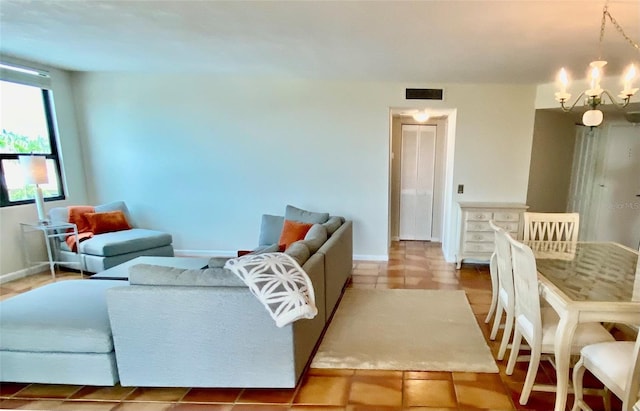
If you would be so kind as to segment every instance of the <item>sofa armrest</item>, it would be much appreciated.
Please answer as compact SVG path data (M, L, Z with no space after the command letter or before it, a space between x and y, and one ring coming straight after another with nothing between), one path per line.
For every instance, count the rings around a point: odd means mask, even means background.
M353 266L352 221L346 220L326 242L321 247L317 253L323 254L325 257L326 308L327 316L331 315L342 293L344 287L351 274Z

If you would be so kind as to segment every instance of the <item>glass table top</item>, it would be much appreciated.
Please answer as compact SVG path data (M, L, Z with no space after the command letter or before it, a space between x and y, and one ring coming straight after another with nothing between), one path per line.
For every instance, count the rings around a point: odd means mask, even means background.
M574 301L627 302L640 302L640 267L638 263L638 253L614 243L600 243L580 242L576 243L560 242L527 242L535 254L538 272L545 277Z

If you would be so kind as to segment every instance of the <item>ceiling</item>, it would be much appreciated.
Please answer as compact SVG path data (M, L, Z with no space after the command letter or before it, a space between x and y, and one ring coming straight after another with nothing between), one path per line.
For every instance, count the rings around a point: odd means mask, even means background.
M551 81L562 65L581 79L585 75L588 62L597 59L603 1L580 0L422 1L198 1L186 0L50 1L0 0L0 52L5 55L26 59L74 71L204 72L214 74L225 74L375 81L538 84ZM640 54L607 20L602 58L609 61L608 72L617 75L633 60L640 68ZM634 43L640 42L640 0L610 0L608 9Z

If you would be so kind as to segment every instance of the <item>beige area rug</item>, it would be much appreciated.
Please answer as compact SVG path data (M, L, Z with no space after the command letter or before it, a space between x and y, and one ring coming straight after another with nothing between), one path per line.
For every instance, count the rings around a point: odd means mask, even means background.
M385 290L347 289L312 362L311 367L318 368L399 370L498 373L498 368L473 314L464 291L424 290Z

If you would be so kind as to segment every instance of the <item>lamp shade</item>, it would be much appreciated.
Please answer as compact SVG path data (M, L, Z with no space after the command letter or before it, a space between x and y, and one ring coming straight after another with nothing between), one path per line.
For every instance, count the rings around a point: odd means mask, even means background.
M19 161L22 168L26 184L44 184L48 183L48 175L47 171L46 156L26 155L24 156L19 156Z
M584 113L583 116L582 120L584 125L593 127L597 126L601 124L603 120L603 115L602 111L596 109L594 110L589 110Z

